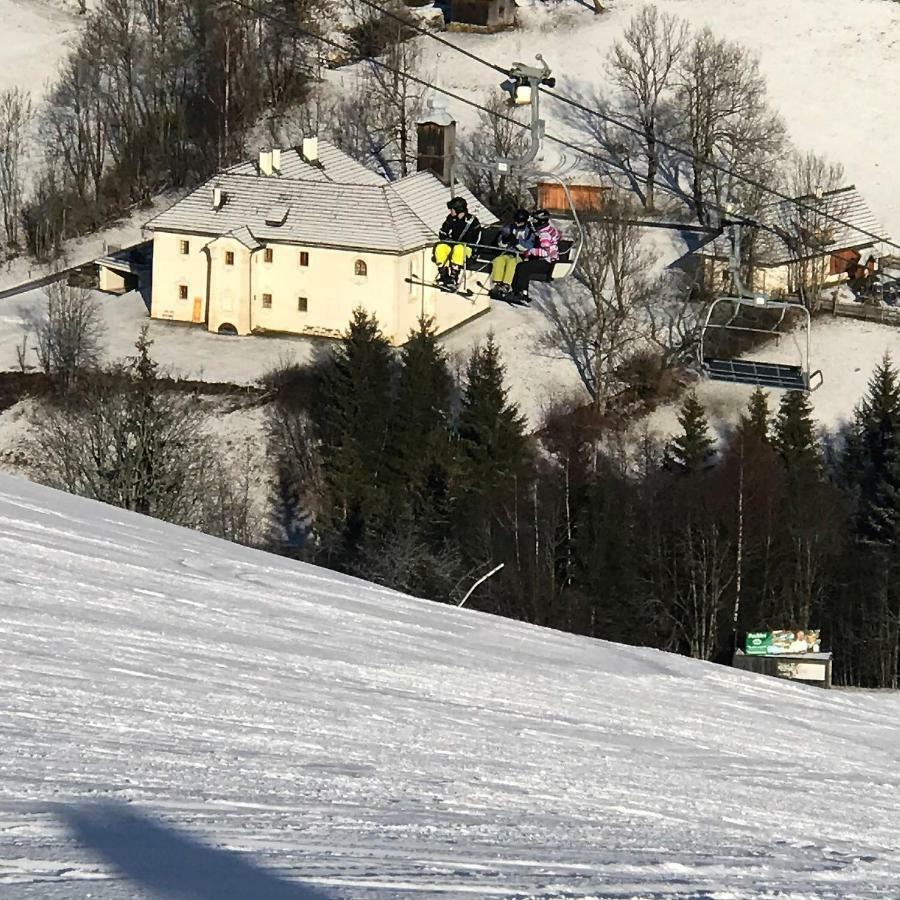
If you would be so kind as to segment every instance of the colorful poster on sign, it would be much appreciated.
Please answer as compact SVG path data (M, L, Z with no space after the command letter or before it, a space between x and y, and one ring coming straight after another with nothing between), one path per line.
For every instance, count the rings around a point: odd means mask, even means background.
M820 630L776 630L765 632L751 632L747 634L745 645L745 652L749 655L771 655L816 653L820 651Z

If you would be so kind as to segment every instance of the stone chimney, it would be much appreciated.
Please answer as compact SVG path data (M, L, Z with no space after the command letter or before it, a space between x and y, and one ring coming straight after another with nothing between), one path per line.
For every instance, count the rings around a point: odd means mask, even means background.
M449 186L453 177L456 131L456 123L447 110L435 107L433 101L429 100L426 109L417 122L417 171L432 171L444 184Z
M259 153L259 170L261 175L266 176L271 176L273 173L273 154L271 150L265 151L261 150Z
M275 173L280 173L281 169L281 149L271 149L272 163L272 168Z

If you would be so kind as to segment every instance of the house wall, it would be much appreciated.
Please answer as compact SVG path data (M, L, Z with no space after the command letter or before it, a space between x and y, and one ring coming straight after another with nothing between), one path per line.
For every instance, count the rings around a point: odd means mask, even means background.
M277 332L337 337L345 331L354 309L361 306L375 315L384 334L396 345L404 342L422 314L433 317L440 333L488 309L487 298L467 299L418 284L407 284L406 279L433 281L437 273L428 249L402 255L342 250L273 243L252 252L236 239L226 237L215 239L158 232L154 236L154 273L151 315L155 318L186 322L206 322L209 330L217 333L223 324L231 325L240 334ZM180 284L188 285L188 299L179 300ZM180 254L180 240L189 240L189 254ZM356 262L365 264L366 275L357 274ZM234 265L226 264L226 253L234 252ZM301 265L301 252L308 253L308 266ZM272 262L266 262L265 248L272 249ZM306 298L306 311L299 309L299 298ZM271 294L271 306L266 308L264 294Z
M747 286L751 289L770 294L781 292L788 294L796 294L798 289L794 266L787 265L758 267L753 272L752 284ZM730 290L731 278L728 262L720 260L713 260L707 257L705 263L709 284L716 290ZM831 260L830 254L815 261L821 268L819 276L823 287L840 283L847 279L844 273L834 274L830 272Z
M255 252L233 237L222 237L206 243L205 254L208 259L209 284L207 328L217 334L222 326L230 326L242 335L251 333L252 323L251 319L252 269L259 250ZM226 263L228 252L233 254L233 264Z
M197 235L186 235L156 231L153 237L153 269L151 303L151 318L187 322L202 322L206 319L207 277L208 270L206 256L201 250L210 238ZM188 241L190 251L186 254L180 254L180 243L183 239ZM182 284L188 286L187 299L180 298L179 288Z

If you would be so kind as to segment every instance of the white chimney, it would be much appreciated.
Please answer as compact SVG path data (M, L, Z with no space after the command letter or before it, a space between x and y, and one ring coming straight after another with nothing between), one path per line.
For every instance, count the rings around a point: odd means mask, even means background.
M261 174L265 176L271 176L273 173L273 156L272 151L261 151L259 153L259 169Z
M276 148L271 150L272 164L273 171L277 173L281 171L281 150Z
M224 192L220 187L217 186L213 188L213 202L212 200L213 209L217 210L221 209L225 202L226 196Z
M317 137L312 137L310 138L304 138L302 142L302 155L305 161L309 163L317 163L319 158L318 151L318 144Z

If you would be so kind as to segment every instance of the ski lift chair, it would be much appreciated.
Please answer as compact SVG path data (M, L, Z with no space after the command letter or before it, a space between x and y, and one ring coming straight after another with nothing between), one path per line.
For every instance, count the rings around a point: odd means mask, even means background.
M810 346L811 316L804 304L773 300L763 295L738 297L719 297L711 304L700 332L700 353L701 369L711 381L745 384L765 388L809 392L816 390L822 383L821 370L810 371ZM714 330L733 333L754 333L778 337L782 334L779 330L789 310L797 310L802 314L805 337L805 349L801 351L801 362L795 365L751 360L729 356L717 356L709 354L710 332ZM777 322L770 328L735 323L744 307L768 310L781 310ZM713 322L714 312L723 304L732 304L732 315L723 323Z
M784 390L811 392L822 384L821 370L811 371L810 358L811 315L805 304L773 299L766 294L750 290L744 285L741 274L741 222L734 222L729 226L731 245L729 268L735 295L719 297L711 303L700 331L699 353L701 369L711 380ZM796 365L748 360L735 355L719 356L709 353L710 332L717 330L727 333L754 333L778 338L783 334L779 330L785 321L789 309L800 311L805 335L805 349L800 349L800 363ZM743 324L738 317L749 308L761 311L780 311L777 321L769 328L762 327L754 317L749 324ZM723 323L714 321L714 312L724 304L731 304L731 316Z

